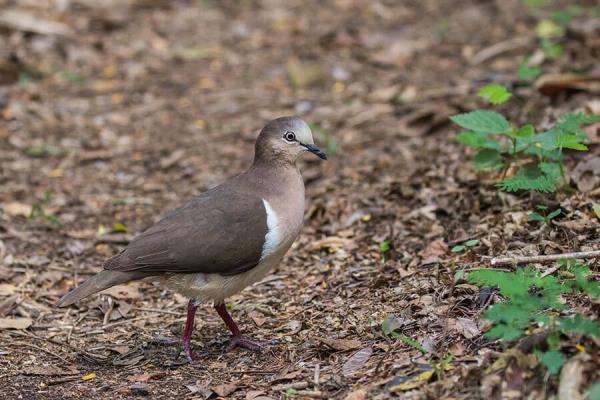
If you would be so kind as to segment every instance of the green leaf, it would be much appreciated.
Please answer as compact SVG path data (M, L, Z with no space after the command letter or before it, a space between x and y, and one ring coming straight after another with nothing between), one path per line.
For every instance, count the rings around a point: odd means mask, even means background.
M593 205L592 208L597 218L600 219L600 203L597 203Z
M381 241L379 245L379 250L381 254L384 254L390 250L390 245L388 241Z
M286 391L286 397L294 397L298 395L298 390L294 388L288 388Z
M504 116L496 112L485 110L477 110L468 113L460 114L450 117L451 120L458 125L466 129L479 132L494 133L503 133L509 129L509 123Z
M566 31L564 27L559 25L553 21L548 19L543 19L538 22L536 29L536 33L539 38L546 39L555 38L559 38L564 36Z
M479 244L479 240L475 239L472 239L467 241L463 244L466 245L468 247L473 247Z
M587 395L587 400L600 400L600 380L594 383L590 389Z
M595 321L587 319L578 314L571 318L560 318L559 327L564 332L573 332L582 334L587 336L591 336L600 337L600 325Z
M535 80L541 73L541 69L538 67L529 67L525 65L521 65L518 69L517 74L519 79L524 81L528 81Z
M516 132L516 136L519 137L523 138L533 136L535 133L535 128L532 124L527 124L523 126Z
M528 215L528 221L545 222L545 218L541 215L536 212L530 212Z
M547 219L550 220L554 219L556 217L561 214L562 210L560 208L556 210L547 215Z
M536 351L535 353L540 361L547 369L550 374L553 375L557 374L563 366L565 360L563 355L560 351L556 350L553 350L545 352Z
M489 170L494 170L501 169L504 165L500 152L498 150L490 149L483 149L478 151L471 160L471 162L478 171Z
M477 148L484 148L491 149L500 150L500 143L496 140L489 138L487 133L483 132L462 132L457 135L457 141L460 143L470 147Z
M414 348L424 354L426 354L430 352L421 345L421 344L409 337L400 333L395 332L391 332L391 336L400 340L406 344Z
M44 157L62 156L67 152L62 148L56 146L48 144L40 144L42 145L33 146L26 149L25 152L29 157L41 158Z
M458 253L463 251L467 248L463 245L455 245L451 250L451 252L456 253Z
M542 39L541 46L543 52L546 57L553 60L558 59L562 55L563 51L563 46L559 44L555 43L549 39Z
M125 225L121 223L115 223L114 225L113 223L112 231L115 232L127 232L127 229Z
M505 102L512 97L512 93L507 90L504 86L497 84L490 84L481 88L478 93L479 96L487 99L491 103L495 105L501 104Z
M556 187L554 181L546 176L540 176L536 178L531 178L521 175L517 175L504 179L497 184L499 190L509 192L516 192L520 190L532 190L547 193L556 192Z
M486 332L485 336L492 339L499 339L505 341L510 341L515 340L519 338L523 335L522 329L503 324L500 324L493 327L488 331Z
M588 147L580 142L581 138L576 135L561 135L558 139L558 146L562 148L567 148L575 150L583 151L587 151Z

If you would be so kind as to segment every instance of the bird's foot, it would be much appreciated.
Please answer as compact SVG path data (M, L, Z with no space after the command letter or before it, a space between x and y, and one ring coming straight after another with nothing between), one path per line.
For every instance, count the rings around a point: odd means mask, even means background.
M253 351L261 351L265 346L262 344L248 339L243 336L239 335L240 336L233 336L231 337L225 351L230 351L237 347L242 348Z

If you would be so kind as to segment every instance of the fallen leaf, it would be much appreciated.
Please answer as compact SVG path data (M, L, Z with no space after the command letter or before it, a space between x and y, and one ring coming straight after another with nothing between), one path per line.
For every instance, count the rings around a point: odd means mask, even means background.
M225 397L229 395L234 392L237 388L237 385L233 383L228 383L230 384L223 384L212 387L211 390L215 392L218 396Z
M580 400L584 399L583 390L584 392L583 385L585 381L583 371L584 373L584 366L580 359L574 358L565 363L565 364L562 368L560 375L560 381L558 391L558 399Z
M367 394L368 394L367 390L363 389L364 388L361 388L354 390L346 395L343 400L363 400L367 398Z
M466 338L469 339L479 336L481 333L476 323L472 320L467 318L463 318L459 317L454 321L454 328Z
M348 358L348 359L344 364L342 370L342 374L345 376L350 376L357 372L369 359L373 352L372 347L367 347L358 351Z
M535 82L535 86L538 91L545 95L554 95L560 92L568 89L575 90L587 91L591 93L600 93L600 77L596 76L565 73L563 74L560 73L556 74L544 74Z
M79 371L74 367L67 369L63 369L56 366L32 366L22 370L20 374L27 375L50 376L73 375L79 374Z
M350 239L344 238L336 236L330 236L316 241L311 244L311 248L314 250L318 250L325 249L331 251L329 252L334 252L349 245L354 242Z
M146 382L150 380L155 380L160 379L165 376L165 373L161 372L150 373L146 372L145 373L133 375L128 376L127 379L128 380L132 382Z
M0 318L0 330L5 329L15 329L19 330L22 329L26 329L32 325L32 319L23 317L24 318Z
M82 380L85 381L91 380L96 378L97 377L96 373L92 372L93 373L89 373L82 376Z
M600 157L592 157L594 158L585 159L578 163L571 173L571 177L576 184L578 189L583 192L588 192L600 186Z
M434 374L434 370L430 369L419 374L413 377L402 383L395 385L389 387L389 391L393 393L411 390L417 388L421 386L427 382L432 378Z
M353 339L338 339L332 338L320 337L315 339L316 340L334 349L334 350L343 351L355 349L360 347L361 343L359 340Z
M258 327L262 326L266 321L263 314L257 311L253 311L255 310L252 311L248 313L249 316L253 321L256 325Z
M428 244L425 248L418 253L423 259L422 264L425 265L436 263L440 261L440 257L448 252L448 245L441 239L437 239Z
M128 284L126 285L118 285L104 290L100 293L109 295L117 299L137 299L141 297L141 294L137 285L135 284Z
M16 202L11 202L3 205L3 211L9 215L14 216L21 216L27 217L31 216L32 206L27 204Z
M8 296L14 294L16 290L16 286L12 284L7 284L9 283L5 284L0 284L0 296Z

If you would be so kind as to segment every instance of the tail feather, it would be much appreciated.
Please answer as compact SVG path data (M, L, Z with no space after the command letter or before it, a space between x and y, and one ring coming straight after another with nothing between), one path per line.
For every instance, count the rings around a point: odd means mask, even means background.
M61 298L56 304L58 307L66 307L84 298L113 286L120 284L126 283L133 280L141 279L148 276L147 274L139 272L127 272L103 270L90 278Z

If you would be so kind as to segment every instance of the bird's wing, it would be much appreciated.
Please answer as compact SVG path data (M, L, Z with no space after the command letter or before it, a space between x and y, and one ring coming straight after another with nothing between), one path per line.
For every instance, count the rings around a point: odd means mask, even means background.
M249 270L259 263L265 238L268 231L266 210L261 197L245 194L241 194L226 188L218 187L196 197L135 238L121 253L108 260L103 267L108 270L123 271L135 271L153 273L216 273L224 275L233 275Z

